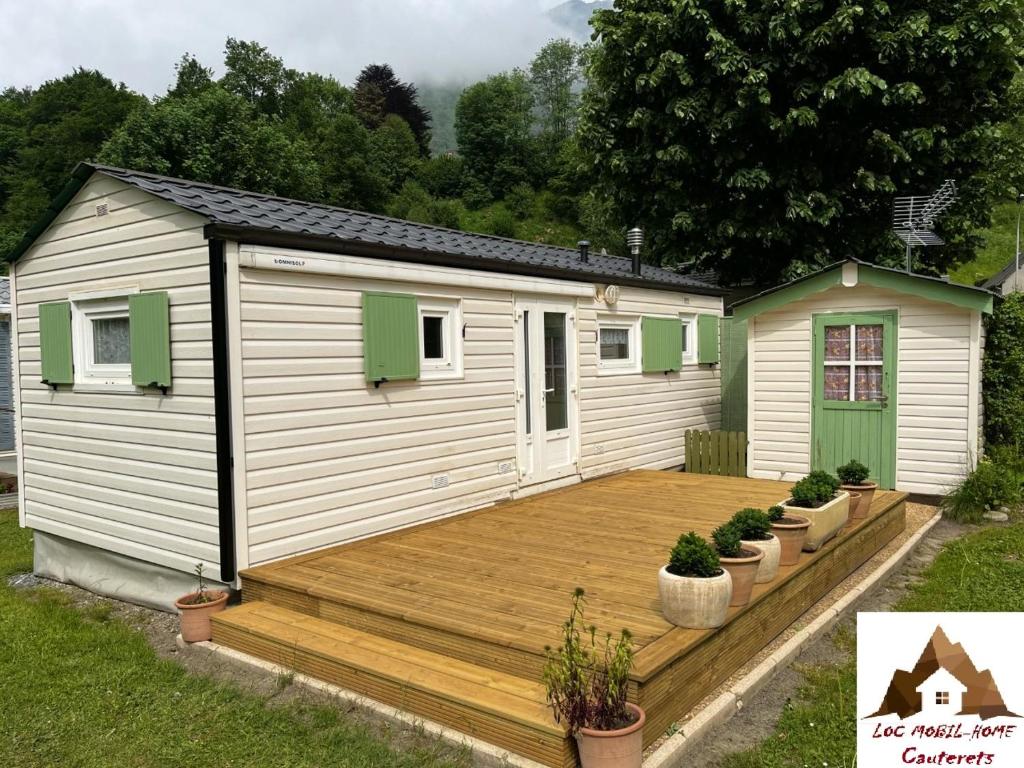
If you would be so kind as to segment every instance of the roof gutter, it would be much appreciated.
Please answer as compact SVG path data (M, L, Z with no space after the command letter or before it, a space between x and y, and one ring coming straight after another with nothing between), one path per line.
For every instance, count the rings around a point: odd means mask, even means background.
M329 236L293 233L224 224L209 224L203 230L207 238L217 238L250 244L316 251L483 271L553 278L578 282L615 283L620 285L718 297L725 295L726 291L712 286L695 286L640 278L628 274L612 275L523 264L507 261L350 240Z

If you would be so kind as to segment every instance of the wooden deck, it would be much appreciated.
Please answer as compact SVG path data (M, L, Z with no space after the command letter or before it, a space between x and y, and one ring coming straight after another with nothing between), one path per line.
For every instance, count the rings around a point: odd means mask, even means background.
M717 630L699 631L674 627L661 618L656 576L678 534L691 530L706 535L740 507L767 507L786 497L791 484L751 479L637 470L495 506L483 510L242 571L243 605L222 613L214 622L215 641L342 686L488 741L547 765L574 766L573 745L551 719L539 680L546 645L557 645L575 586L587 590L587 620L612 633L626 626L635 638L636 659L629 696L648 711L644 742L648 744L904 528L904 493L878 492L869 519L852 524L817 553L803 555L798 565L784 568L771 584L757 585L750 605L730 611L729 621Z

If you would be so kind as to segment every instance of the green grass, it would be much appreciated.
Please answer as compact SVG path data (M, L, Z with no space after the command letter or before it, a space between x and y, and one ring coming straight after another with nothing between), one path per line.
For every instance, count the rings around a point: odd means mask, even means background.
M813 667L805 671L805 683L794 702L787 704L774 732L755 748L728 756L722 763L723 768L791 768L795 766L829 766L833 768L847 768L855 763L856 743L856 668L852 634L839 632L836 644L849 654L849 661L838 666ZM894 608L903 611L1024 611L1024 523L1007 527L988 528L947 543L940 554L923 575L923 579Z
M464 758L434 743L398 752L364 726L355 723L333 708L300 703L277 704L232 686L187 674L178 664L157 658L142 635L98 608L79 612L62 591L42 588L23 593L12 589L0 578L0 764L8 768L62 765L84 768L118 766L319 766L423 768L465 764ZM17 515L5 510L0 513L0 575L5 576L31 568L30 534L17 528Z
M1011 201L997 205L993 210L993 223L989 229L981 233L985 239L985 244L972 261L963 264L950 271L950 277L955 282L972 285L985 280L997 273L1013 258L1016 247L1016 233L1017 205Z
M523 240L551 245L575 248L578 241L583 238L582 231L576 226L570 223L558 220L537 204L532 215L525 219L516 219L514 238ZM490 234L494 232L493 220L496 214L506 209L504 203L497 202L477 210L467 210L462 219L462 227L463 231Z

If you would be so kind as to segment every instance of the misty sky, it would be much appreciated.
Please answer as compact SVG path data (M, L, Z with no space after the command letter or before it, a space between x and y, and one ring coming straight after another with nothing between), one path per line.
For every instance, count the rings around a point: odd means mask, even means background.
M163 93L173 77L173 64L188 50L220 75L225 37L259 41L292 68L331 74L347 84L366 63L391 63L400 77L421 82L471 79L527 63L537 49L552 37L565 36L565 31L552 24L543 13L561 0L219 0L0 0L0 87L33 85L64 75L77 66L98 69L135 90L150 96Z

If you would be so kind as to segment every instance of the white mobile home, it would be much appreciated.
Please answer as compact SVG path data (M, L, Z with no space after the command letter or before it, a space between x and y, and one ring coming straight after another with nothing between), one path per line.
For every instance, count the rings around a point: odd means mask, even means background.
M558 485L635 467L668 468L683 463L683 431L719 426L718 322L723 306L718 289L688 277L621 258L472 234L120 169L83 165L42 222L29 233L13 259L14 370L22 523L34 529L38 572L163 607L184 590L197 561L231 584L238 569L467 510Z
M879 486L924 494L944 494L975 464L981 449L981 364L984 342L982 315L992 311L993 295L988 291L851 260L734 304L732 322L747 322L746 401L750 451L748 475L757 478L795 480L818 468L832 473L852 457L868 465Z

